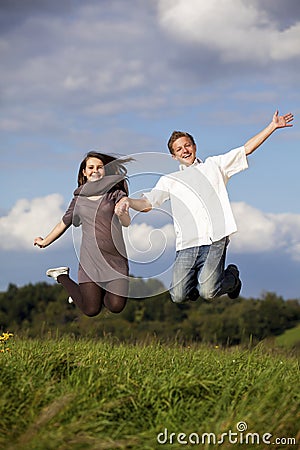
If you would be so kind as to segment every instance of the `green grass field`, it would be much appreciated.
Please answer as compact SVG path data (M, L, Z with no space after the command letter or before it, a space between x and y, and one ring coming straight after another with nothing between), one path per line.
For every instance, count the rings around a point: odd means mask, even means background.
M275 351L262 344L253 349L224 349L199 345L183 346L176 344L163 345L153 340L143 344L127 345L111 340L109 342L55 337L41 340L22 339L15 336L3 343L0 355L0 399L1 421L0 448L7 450L70 450L163 449L195 448L210 449L219 448L296 449L299 444L300 403L299 384L299 364L296 358L281 351Z
M276 337L276 343L280 346L287 348L292 348L296 346L300 348L300 325L298 325L298 326L291 329L287 330L282 334Z

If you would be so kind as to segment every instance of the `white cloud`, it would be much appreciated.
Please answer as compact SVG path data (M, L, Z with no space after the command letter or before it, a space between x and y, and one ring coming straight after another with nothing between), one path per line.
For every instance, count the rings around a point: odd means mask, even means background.
M45 237L54 226L58 223L62 216L64 211L62 208L63 198L60 194L52 194L45 197L35 198L31 200L25 199L19 199L6 216L0 217L0 249L5 250L33 250L33 241L35 237L40 236Z
M115 94L116 97L125 92L138 88L146 88L149 82L146 76L152 69L145 70L147 62L141 56L143 42L149 40L149 35L146 31L149 26L145 8L143 22L139 21L135 10L129 14L121 3L117 6L120 10L120 18L123 11L126 16L117 20L112 9L108 8L108 12L112 17L108 20L103 6L87 3L78 7L74 13L73 20L66 16L54 17L46 17L35 15L26 20L21 27L6 36L6 40L2 39L0 43L4 63L1 69L2 83L8 86L3 95L9 100L25 100L34 97L67 102L82 102L88 104L95 98ZM73 98L74 91L78 94L78 99ZM23 68L21 78L19 68Z
M299 58L300 53L299 49L300 29L300 23L296 23L298 24L294 25L287 29L279 32L277 31L274 37L274 41L271 46L270 51L272 59L281 61L282 60L286 60L291 59L297 57Z
M186 42L202 46L207 49L218 52L222 61L226 62L251 61L260 62L264 64L271 60L280 61L300 56L299 46L300 32L300 22L285 29L280 29L278 24L272 20L264 10L257 5L241 0L212 0L208 1L188 0L159 0L159 11L160 23L168 32L177 38Z
M233 202L232 205L238 228L238 232L231 236L230 251L236 253L250 254L257 253L265 253L277 251L284 252L289 255L293 260L300 261L300 214L283 213L279 214L266 213L243 202ZM175 244L175 237L172 223L160 228L155 228L155 226L143 223L131 225L125 232L125 240L129 258L135 261L147 263L159 258L162 253L171 250Z
M0 121L0 130L8 132L44 132L53 127L55 133L65 134L71 127L81 130L87 123L102 116L100 123L116 114L124 112L139 113L140 117L149 114L161 115L180 110L187 106L200 105L210 100L206 97L217 96L216 90L192 93L187 88L191 82L196 86L219 77L223 85L229 74L222 69L222 61L240 61L245 62L229 72L230 80L240 72L248 75L248 62L260 60L264 65L271 60L275 62L299 56L300 25L296 24L284 29L255 3L249 5L243 0L211 0L206 2L194 0L158 0L158 10L155 2L140 2L136 0L129 10L125 2L82 2L67 14L52 15L38 14L28 14L18 28L14 27L0 38L2 98L2 103L5 107L5 115ZM181 41L196 44L192 51L185 52L167 37L165 31L174 35ZM289 76L293 77L295 70L289 70ZM253 64L250 71L253 80Z
M270 213L265 213L243 202L237 202L232 205L238 228L238 233L232 236L230 250L239 253L261 253L279 250L280 251L284 250L287 253L295 260L300 260L300 214L282 213L278 214Z
M238 232L231 236L230 251L236 253L250 254L257 253L265 253L277 251L284 252L289 255L293 260L300 261L300 214L282 213L278 214L270 213L266 213L243 202L233 202L232 205L238 228ZM125 232L125 240L128 251L129 258L139 262L148 262L157 259L164 252L171 250L175 244L175 237L172 223L160 228L155 228L155 226L143 223L131 225Z
M300 261L300 214L283 213L277 214L263 212L243 202L233 202L232 205L239 231L231 237L230 251L243 254L272 252L277 250L282 251L290 255L292 259ZM61 218L64 212L63 204L64 200L60 194L52 194L45 197L39 197L31 200L25 199L19 199L6 216L0 217L0 250L34 250L33 241L36 236L46 236ZM129 259L133 262L149 264L156 261L161 257L174 250L175 240L173 225L169 223L161 227L156 227L152 224L142 223L123 228L123 232ZM64 238L63 242L69 245L72 238L75 247L79 246L79 235L74 230L67 240Z
M145 263L153 262L157 260L168 251L174 248L175 238L174 228L172 224L167 224L160 228L155 228L154 226L144 223L140 224L132 224L130 227L123 229L123 233L125 241L128 257L133 262Z

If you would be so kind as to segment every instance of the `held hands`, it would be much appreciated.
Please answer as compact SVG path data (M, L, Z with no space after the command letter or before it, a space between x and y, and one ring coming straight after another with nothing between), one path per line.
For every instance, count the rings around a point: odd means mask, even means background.
M115 206L115 213L118 217L119 221L123 227L127 227L131 224L131 219L129 213L129 200L127 197L123 197Z
M294 117L292 113L284 114L286 115L281 116L277 115L279 114L278 110L276 110L273 116L272 122L276 129L277 128L292 127L293 125L291 122L293 121Z
M124 215L129 213L129 202L128 197L123 197L115 206L115 213L118 217L122 217Z

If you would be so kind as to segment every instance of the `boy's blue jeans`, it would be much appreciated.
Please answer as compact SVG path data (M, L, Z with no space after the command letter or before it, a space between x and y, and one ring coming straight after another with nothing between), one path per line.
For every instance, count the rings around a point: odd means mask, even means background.
M170 289L171 300L176 303L180 303L189 300L195 300L200 296L205 299L209 300L232 291L236 286L236 279L230 271L224 269L227 246L230 238L226 237L209 245L194 247L181 250L176 252L175 262L173 268L173 277Z

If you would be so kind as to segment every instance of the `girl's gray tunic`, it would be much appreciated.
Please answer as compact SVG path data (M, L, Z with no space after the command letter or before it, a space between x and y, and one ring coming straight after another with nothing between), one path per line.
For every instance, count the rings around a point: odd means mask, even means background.
M94 282L98 284L122 278L128 277L128 263L125 246L122 233L122 227L117 217L114 213L114 209L115 205L122 197L127 196L126 192L115 183L121 180L121 176L106 176L100 180L87 183L74 191L74 196L69 206L62 219L66 226L68 227L72 224L76 226L82 225L82 238L80 252L80 259L78 275L78 283ZM100 196L100 198L93 198L93 196Z

